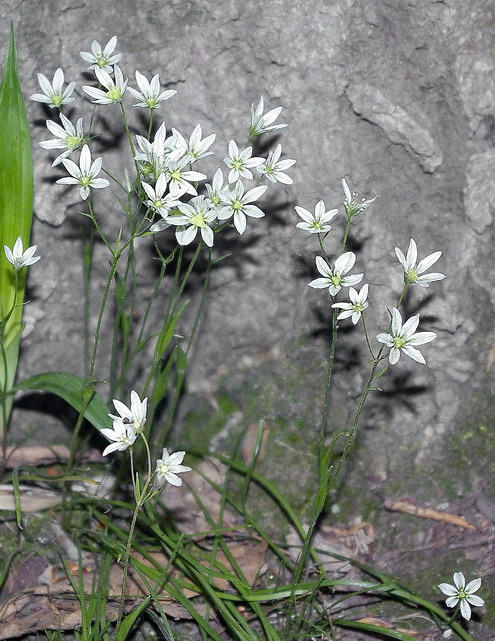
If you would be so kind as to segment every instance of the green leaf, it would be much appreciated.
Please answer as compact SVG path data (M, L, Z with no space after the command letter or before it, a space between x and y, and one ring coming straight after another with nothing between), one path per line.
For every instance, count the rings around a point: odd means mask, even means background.
M151 599L151 596L147 596L140 604L125 617L118 629L115 641L125 641L134 624L136 620L142 612L148 605Z
M385 637L399 640L400 641L417 641L417 636L413 636L396 630L375 624L363 623L357 621L338 619L334 619L333 624L337 626L367 631Z
M3 249L4 245L13 247L17 238L21 237L24 250L29 246L32 217L33 193L33 177L30 135L18 71L16 47L13 28L11 25L8 49L0 91L0 301L0 320L9 315L0 335L0 391L6 394L10 393L16 374L26 276L26 268L18 272L16 281L13 268L6 258ZM0 418L0 437L6 429L12 405L13 398L10 394L4 401L4 409Z
M161 358L165 351L174 333L176 325L189 301L187 299L173 317L170 320L167 326L161 331L156 343L155 350L155 359Z
M4 316L10 309L14 301L15 287L12 267L4 255L3 246L6 245L12 248L17 238L21 237L24 249L29 246L32 217L33 195L33 178L31 144L27 118L19 79L14 31L11 26L8 49L0 91L0 249L0 315ZM8 345L11 339L11 334L17 332L21 321L26 273L25 268L19 272L16 306L4 332L4 345Z
M82 410L84 404L83 395L84 391L87 387L85 380L73 374L65 372L48 372L31 377L15 385L14 391L27 390L37 390L49 392L58 396L67 402L79 412ZM97 393L93 393L84 413L85 418L97 429L108 428L112 427L112 422L108 414L108 409L104 401Z

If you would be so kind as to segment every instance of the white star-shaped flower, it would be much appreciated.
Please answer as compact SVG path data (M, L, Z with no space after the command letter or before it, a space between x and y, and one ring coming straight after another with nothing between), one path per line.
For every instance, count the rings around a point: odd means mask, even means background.
M80 56L92 65L88 68L92 70L99 68L109 73L112 71L112 67L118 63L121 58L121 54L112 54L117 44L117 37L113 36L102 51L101 45L94 39L91 46L91 52L80 52Z
M271 124L277 119L282 110L282 107L278 107L271 110L265 114L263 114L264 106L264 102L263 97L260 97L258 104L253 103L251 106L251 122L249 132L249 138L253 138L262 134L271 132L287 126L286 124L279 124L275 125Z
M113 427L112 429L106 428L100 430L103 435L109 440L113 442L105 448L102 454L104 456L115 451L123 451L134 444L137 437L137 433L132 424L125 423L123 420L114 420Z
M238 181L232 191L223 193L223 201L225 204L218 210L218 220L225 220L234 217L234 224L239 234L243 234L246 228L246 216L258 218L265 216L263 211L255 205L250 204L257 200L263 195L268 186L258 186L244 193L244 187L241 181Z
M133 428L137 434L141 432L145 425L147 413L147 398L141 401L139 395L133 389L131 392L131 404L130 408L128 407L118 399L113 399L113 404L119 415L108 414L114 420L114 425L122 423Z
M456 607L459 602L461 614L466 620L470 620L471 616L471 606L480 607L484 605L484 600L478 596L473 594L481 587L481 578L475 579L466 585L464 576L462 572L456 572L453 576L455 586L444 582L438 585L439 589L447 596L446 603L447 607Z
M376 199L376 196L367 200L364 198L359 199L359 194L351 191L344 177L342 180L342 187L344 192L345 198L343 203L346 215L350 218L367 210Z
M331 296L335 296L339 292L342 287L349 287L358 284L362 279L364 275L363 273L345 276L353 268L356 258L354 252L347 252L338 257L333 268L320 256L316 256L316 265L319 272L324 278L318 278L310 282L308 285L314 288L328 288Z
M203 241L209 247L213 247L214 234L209 224L215 220L217 216L216 210L210 207L208 202L203 195L190 199L189 203L179 203L178 208L183 215L175 215L168 218L168 222L174 225L185 226L185 229L176 231L176 236L177 240L180 245L188 245L193 241L197 234L199 228Z
M175 90L166 90L162 92L159 78L159 74L154 75L150 81L136 69L135 76L140 91L128 86L128 92L132 94L139 102L133 106L148 108L152 110L160 107L160 103L170 98L178 92Z
M419 363L426 364L425 358L414 346L425 344L431 342L436 338L436 334L432 332L421 332L415 333L419 323L419 313L413 316L403 323L401 314L397 308L392 308L391 333L381 333L376 336L377 340L390 348L389 359L390 364L392 365L398 362L402 351L408 356Z
M167 180L165 174L161 174L158 179L154 188L148 183L141 181L142 186L148 197L148 200L144 200L144 204L158 213L166 220L170 209L180 204L179 198L186 190L181 191L177 197L173 197L170 193L164 195L167 188ZM154 224L150 231L159 231L166 228L162 226L162 221L155 224L161 226L153 230Z
M329 232L331 229L331 225L327 224L338 214L338 209L332 209L326 212L323 200L321 200L316 204L314 214L304 208L297 206L295 208L298 215L302 218L304 222L300 222L296 224L296 227L314 234L325 233Z
M368 306L367 300L368 292L368 284L364 284L359 293L352 287L349 288L349 297L351 302L345 303L338 303L332 304L331 308L336 308L344 310L338 315L337 320L341 320L346 318L351 317L352 322L355 326L360 319L363 312Z
M190 183L201 181L206 179L208 175L194 171L183 171L184 167L190 163L190 159L186 156L179 160L168 162L166 172L169 183L169 188L170 192L173 197L180 197L181 194L186 193L196 196L197 192L196 188Z
M213 206L219 208L224 201L226 193L230 193L234 188L232 184L225 183L222 170L218 167L213 177L211 184L207 184L205 185L207 192L207 201Z
M172 131L176 139L176 144L184 149L184 153L189 157L189 162L193 163L208 156L213 155L213 152L207 150L213 143L216 137L216 134L212 134L202 139L202 129L200 124L195 126L188 143L179 131L172 127Z
M438 281L444 279L446 275L439 273L424 274L442 255L441 251L434 252L417 263L417 246L415 241L411 237L406 257L399 248L395 248L396 255L404 270L404 281L408 284L417 284L424 288L428 288L430 282Z
M241 153L238 147L234 140L231 140L228 147L229 157L224 159L224 162L230 170L228 177L228 183L234 183L238 181L240 177L251 180L253 180L253 175L249 168L252 167L256 167L265 161L265 159L260 157L252 157L252 147L244 148Z
M285 184L293 184L293 179L285 173L285 170L293 166L296 162L296 160L290 159L279 160L280 158L282 149L281 144L278 144L274 150L269 152L267 159L255 169L273 183L278 182Z
M79 166L71 160L65 158L61 160L63 164L72 177L61 178L56 181L59 184L69 184L80 185L80 194L82 199L86 200L90 193L90 188L104 188L109 185L109 181L103 178L96 178L102 167L102 158L97 158L92 162L91 157L91 153L88 145L84 145L80 155Z
M174 486L180 487L184 481L177 475L179 474L191 471L191 468L182 464L185 455L185 451L180 451L170 454L169 453L167 448L163 448L161 459L157 459L155 472L156 474L156 484L160 486L165 482L167 482Z
M101 85L105 87L106 91L101 89L89 86L83 86L83 91L93 99L92 102L95 104L109 104L121 102L127 87L128 80L124 80L122 72L117 65L114 68L114 73L115 79L112 78L108 72L98 67L95 68L95 74Z
M64 149L63 153L56 157L51 166L57 166L64 158L68 157L70 153L81 147L83 140L83 118L79 118L76 122L75 127L62 113L60 116L63 127L51 120L46 120L46 125L49 130L56 138L51 140L43 141L38 143L43 149Z
M37 249L37 245L31 246L23 252L23 245L21 237L19 236L16 241L12 249L12 250L6 245L4 245L4 250L6 258L12 265L15 271L18 271L24 267L31 265L40 260L41 256L34 256Z
M71 96L76 86L76 82L69 83L63 91L64 77L64 71L59 67L55 72L52 83L50 83L46 76L40 73L37 74L39 84L43 92L42 94L38 93L31 95L30 99L36 101L48 104L52 108L61 106L72 102L76 99Z

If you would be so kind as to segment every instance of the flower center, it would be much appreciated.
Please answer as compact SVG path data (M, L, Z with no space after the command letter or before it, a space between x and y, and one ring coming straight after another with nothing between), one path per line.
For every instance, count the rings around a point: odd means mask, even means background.
M337 286L341 284L342 279L341 276L337 275L332 275L330 278L331 281L333 285Z
M51 96L52 102L57 108L63 104L63 99L61 94L54 94Z
M240 211L243 209L243 205L242 201L238 200L234 200L236 201L233 201L231 206L234 211Z
M179 169L174 169L170 174L170 179L176 181L180 181L181 179L181 173Z
M82 137L80 136L70 136L70 135L65 138L65 142L67 146L67 147L71 152L78 148L81 145L82 141Z
M206 227L206 223L204 219L204 215L203 213L199 213L195 215L190 219L191 224L201 229L203 229Z
M413 268L409 270L408 269L406 276L406 283L415 283L418 277L418 275L417 271Z
M92 176L84 175L79 178L81 186L85 187L89 187L92 179Z
M112 86L107 92L107 98L113 101L120 101L122 98L122 91L119 87L115 86Z
M397 336L393 338L393 344L394 348L399 349L403 347L406 343L406 339L405 341L401 336Z

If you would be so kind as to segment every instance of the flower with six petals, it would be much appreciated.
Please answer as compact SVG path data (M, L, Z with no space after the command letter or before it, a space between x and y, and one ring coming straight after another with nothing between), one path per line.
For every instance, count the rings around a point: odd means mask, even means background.
M46 120L46 125L49 130L56 138L51 140L38 142L40 146L45 149L65 149L53 162L51 166L56 166L65 158L76 149L80 148L83 142L83 118L78 119L75 126L61 113L60 116L63 127L51 120Z
M82 86L83 90L87 95L91 97L94 104L109 104L121 102L127 87L128 80L124 80L122 72L116 64L114 70L115 79L111 77L108 72L98 67L95 68L95 74L99 82L107 91L90 86Z
M281 144L278 144L274 150L269 152L267 159L262 164L257 166L256 169L259 173L263 174L268 180L274 183L279 182L285 184L293 184L293 179L285 173L285 170L293 166L296 162L296 160L290 159L279 160L282 149Z
M304 208L297 206L295 208L298 215L302 218L304 222L300 222L296 224L296 227L314 234L317 233L328 233L331 229L331 225L327 224L338 214L338 209L333 209L325 212L325 206L323 200L321 200L316 204L314 214Z
M43 93L37 93L30 96L31 100L48 104L52 108L61 106L72 102L76 99L71 96L76 86L76 82L69 83L63 91L64 77L64 71L59 67L55 72L52 83L50 83L46 76L40 73L37 74L38 80Z
M79 166L71 160L64 158L62 162L67 170L72 176L63 178L56 180L57 184L69 184L80 185L80 194L82 199L86 200L90 193L90 188L104 188L109 185L109 181L103 178L97 178L98 173L101 171L102 163L102 158L97 158L92 162L91 157L91 153L88 145L84 145L80 155Z
M446 603L447 607L456 607L459 602L461 614L466 620L470 620L471 616L471 606L480 607L484 605L484 600L478 596L474 594L481 586L481 579L479 578L473 580L466 585L464 576L462 572L455 572L453 576L454 581L454 585L443 583L438 585L439 589L447 596Z
M34 256L37 249L37 245L31 246L23 252L23 245L21 237L19 236L16 241L12 249L12 250L6 245L4 245L4 250L6 258L11 264L16 272L25 267L33 264L40 260L41 256Z
M80 52L80 56L92 65L88 68L91 70L98 68L110 73L114 64L115 65L121 60L121 54L112 54L117 44L117 37L113 36L102 51L101 45L94 39L91 46L91 52Z
M415 241L411 237L406 257L399 248L395 248L396 255L404 270L404 282L407 284L413 284L415 283L424 288L430 287L428 283L444 279L446 275L438 273L423 274L443 255L441 251L434 252L417 263L417 246Z
M359 200L359 194L351 191L344 177L342 180L342 187L344 192L345 198L343 203L346 215L350 218L367 210L376 199L376 196L366 201L364 197Z
M148 108L152 110L160 107L160 103L170 98L178 92L175 90L166 90L162 92L158 73L154 75L150 81L142 74L136 69L135 76L140 91L128 86L128 92L132 94L139 102L133 106Z
M268 186L258 186L244 193L244 187L241 181L238 181L232 191L224 192L223 197L223 201L224 205L218 210L218 220L226 220L233 216L234 220L234 225L239 234L243 234L246 228L246 216L258 218L265 216L263 211L255 205L251 204L262 196L266 190Z
M253 175L249 168L257 166L264 162L264 159L260 157L252 157L252 147L248 147L240 151L234 140L231 140L228 147L229 157L224 159L224 163L229 167L230 171L228 175L228 183L234 183L238 181L240 177L251 180L253 180Z
M368 292L368 284L364 284L359 293L352 287L349 288L349 296L351 302L345 303L338 303L332 304L332 308L338 308L344 310L337 316L337 320L341 320L346 318L351 317L352 322L355 326L360 319L363 312L368 306L367 300Z
M182 215L175 215L168 218L167 222L176 225L184 226L186 228L176 231L176 237L179 245L187 245L191 243L197 235L199 229L203 240L208 247L213 247L214 234L209 224L217 218L217 213L215 209L210 208L208 202L202 194L193 198L187 203L179 203L178 208Z
M332 269L325 260L319 256L316 257L316 266L323 278L318 278L310 282L308 285L314 288L328 288L331 296L335 296L339 292L342 287L349 287L358 284L363 279L364 273L346 276L347 273L353 268L356 258L354 252L346 252L338 257Z
M286 124L278 124L276 125L272 124L277 118L282 111L282 107L278 107L271 110L264 114L263 115L264 105L263 97L260 97L258 104L252 103L251 108L251 122L249 132L249 138L253 138L262 134L271 132L287 126Z
M436 334L432 332L421 332L415 333L419 323L419 313L413 316L403 323L401 314L397 308L392 308L391 333L381 333L376 336L377 340L390 348L389 359L390 364L393 365L398 362L402 350L408 356L419 363L426 364L424 357L414 346L425 344L431 342L436 338Z
M147 398L141 401L139 395L133 389L131 392L131 404L130 408L128 407L118 399L113 399L113 404L119 415L119 416L109 414L115 424L122 423L125 425L130 426L138 433L143 429L146 421L147 411Z
M181 464L185 455L185 451L180 451L170 454L169 453L167 448L163 448L161 460L157 458L155 474L156 472L155 483L159 486L166 482L178 487L182 486L183 480L177 475L179 474L191 471L191 468Z

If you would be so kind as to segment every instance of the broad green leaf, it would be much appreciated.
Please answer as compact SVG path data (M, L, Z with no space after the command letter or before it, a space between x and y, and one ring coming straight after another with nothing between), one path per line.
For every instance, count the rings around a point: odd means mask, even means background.
M0 335L0 393L4 393L4 406L0 419L0 437L5 433L10 414L13 398L10 392L16 375L26 277L26 269L19 270L16 284L14 269L5 257L4 246L13 247L17 238L21 236L24 251L29 245L32 217L33 193L33 178L30 136L19 76L14 31L11 25L8 50L0 90L0 320L8 318L2 328Z
M33 175L30 136L19 76L14 32L11 26L8 49L0 91L0 271L0 315L5 316L12 307L15 294L14 272L3 251L4 244L12 248L17 238L21 237L24 249L29 246L32 217L33 195ZM22 315L22 306L26 275L26 268L19 272L16 307L8 322L4 332L4 345L8 345L12 337L18 331Z
M83 393L86 387L85 380L73 374L65 372L48 372L31 377L15 385L14 391L27 390L38 390L52 393L63 399L80 412L83 406ZM96 429L111 428L113 422L108 415L108 409L102 398L95 392L87 406L84 416Z

